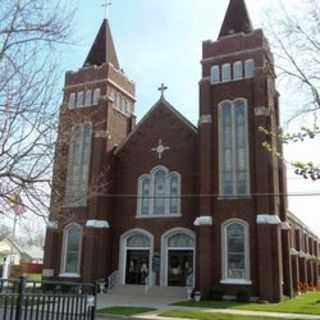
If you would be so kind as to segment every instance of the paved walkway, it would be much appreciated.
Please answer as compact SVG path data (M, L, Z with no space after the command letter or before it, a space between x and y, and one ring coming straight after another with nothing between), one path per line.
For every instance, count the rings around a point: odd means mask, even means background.
M137 296L130 295L122 296L124 295L107 294L105 295L99 295L97 299L97 309L99 309L117 306L123 306L123 307L127 306L131 307L132 306L136 306L149 308L156 309L163 309L176 302L180 301L182 300L170 297L161 297L143 296L135 295Z
M235 310L225 309L215 309L195 308L179 307L175 306L171 306L162 309L155 312L151 312L143 314L144 315L136 316L135 318L147 320L172 320L172 318L161 317L158 315L166 311L173 310L178 310L201 311L209 313L229 314L232 315L259 317L267 317L274 318L296 320L294 319L307 320L320 320L320 316L310 315L299 314L285 313L267 312L253 311ZM189 319L184 319L187 320Z

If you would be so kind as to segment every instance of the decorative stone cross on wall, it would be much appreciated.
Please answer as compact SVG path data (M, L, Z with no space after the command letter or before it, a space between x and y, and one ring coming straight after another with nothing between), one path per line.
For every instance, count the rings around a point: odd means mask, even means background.
M158 153L158 159L161 160L164 152L171 149L169 148L171 147L165 146L163 145L162 140L163 139L159 139L158 146L156 148L152 148L152 152L153 151Z

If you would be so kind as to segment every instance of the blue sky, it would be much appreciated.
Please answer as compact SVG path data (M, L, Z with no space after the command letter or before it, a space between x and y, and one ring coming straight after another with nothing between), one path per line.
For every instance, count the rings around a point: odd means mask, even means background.
M202 41L217 38L229 0L114 0L110 13L110 21L113 35L121 65L130 79L136 81L137 95L136 113L139 119L159 98L158 88L163 81L169 88L165 95L171 103L190 120L196 124L198 117L198 85L201 70L200 65ZM76 44L65 52L61 58L63 70L76 70L82 65L104 17L104 10L102 6L105 0L75 0L78 8L74 23L74 40ZM320 197L292 197L289 202L291 209L310 226L316 231L320 233L320 220L316 208L320 208ZM319 141L312 143L308 142L302 145L291 145L285 148L287 160L312 160L319 161L314 151L315 143L319 146ZM273 7L278 0L259 1L253 0L247 0L247 5L253 22L256 27L260 27L263 23L265 10ZM320 190L320 183L307 182L289 171L289 192L316 192ZM286 100L285 88L279 88L282 95L282 118L284 122L292 110ZM290 0L290 6L300 1Z

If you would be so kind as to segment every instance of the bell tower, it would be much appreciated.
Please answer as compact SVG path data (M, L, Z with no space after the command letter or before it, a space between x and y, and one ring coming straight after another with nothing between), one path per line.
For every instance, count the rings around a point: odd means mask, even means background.
M58 224L58 231L47 230L45 267L50 270L49 275L61 277L65 272L61 271L63 252L63 233L67 225L71 223L79 225L82 229L83 234L82 245L81 268L78 273L82 280L90 281L105 277L109 272L111 253L111 232L108 228L111 224L112 200L105 195L112 192L113 184L113 149L126 138L133 129L136 121L135 112L135 84L129 79L121 68L111 32L109 21L104 19L91 48L81 68L75 71L68 71L65 76L64 97L60 110L59 131L56 150L50 220ZM85 196L75 203L67 200L69 179L72 185L69 189L74 192L75 188L79 189ZM77 132L86 134L85 139L79 140L75 146L71 147L74 136L74 128L80 128ZM86 166L84 170L78 169L84 162ZM99 255L106 258L98 262Z
M286 220L286 202L279 195L285 188L282 165L278 158L263 148L263 143L267 140L274 147L278 149L278 142L275 134L273 138L266 137L261 128L277 134L279 126L279 112L278 93L275 87L275 77L273 58L268 42L261 29L254 29L244 0L230 0L228 8L217 41L203 41L202 70L202 77L200 81L200 108L199 112L200 156L200 192L207 197L200 197L200 212L202 216L211 219L212 225L200 225L200 263L201 267L200 274L208 274L211 282L204 278L200 282L200 288L205 290L209 286L222 285L231 295L235 288L247 288L256 296L266 300L278 301L282 294L283 269L281 255L282 246L281 239L281 222ZM222 251L222 225L228 221L236 219L248 225L249 238L248 245L246 274L239 281L229 280ZM207 250L213 242L215 250Z

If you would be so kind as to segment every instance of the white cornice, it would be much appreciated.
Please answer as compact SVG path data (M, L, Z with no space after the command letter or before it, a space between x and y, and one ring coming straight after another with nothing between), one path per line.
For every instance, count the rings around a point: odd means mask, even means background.
M194 222L194 226L209 226L213 225L213 218L210 216L203 216L196 218L196 220Z
M261 214L257 216L257 224L264 224L277 225L281 224L281 221L279 217L280 216L268 214Z
M86 222L86 226L87 228L104 229L109 229L110 227L110 225L108 221L106 220L89 220Z

